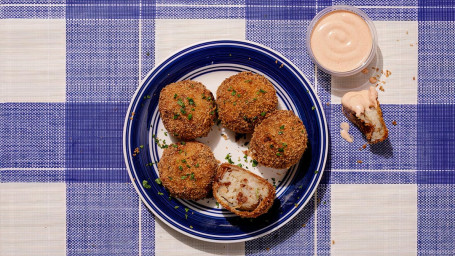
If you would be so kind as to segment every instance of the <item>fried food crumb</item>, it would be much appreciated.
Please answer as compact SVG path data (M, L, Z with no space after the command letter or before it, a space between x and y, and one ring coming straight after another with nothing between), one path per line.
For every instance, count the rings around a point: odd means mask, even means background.
M416 80L415 76L414 78L413 76L413 80Z
M368 144L364 144L364 146L363 144L361 149L365 149L367 145Z
M335 243L334 239L333 241L332 239L332 245L336 244Z
M396 126L397 124L397 123L394 119L392 122L392 125Z
M385 76L388 77L392 74L391 71L387 70L386 71Z
M361 71L363 74L366 74L370 71L366 68L365 68Z
M357 164L358 162L359 164L364 162L361 160L357 160Z
M305 228L306 226L306 224L302 224L302 227Z
M226 134L221 134L222 137L226 140L228 140L228 138Z
M330 104L330 102L327 102L326 105L329 106Z
M380 90L384 92L384 90L383 86L380 86L379 89Z
M270 248L267 247L266 250L269 251L270 251Z
M375 84L377 82L377 78L375 77L370 77L369 81L371 84Z
M415 45L411 44L409 45L412 47Z

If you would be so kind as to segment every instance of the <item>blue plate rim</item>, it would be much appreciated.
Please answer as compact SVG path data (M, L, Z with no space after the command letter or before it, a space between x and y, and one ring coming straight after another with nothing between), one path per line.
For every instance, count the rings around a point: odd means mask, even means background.
M307 204L311 199L322 178L327 160L329 138L327 120L324 113L322 105L315 91L307 77L288 59L278 52L268 47L258 43L247 40L218 39L212 40L201 41L184 47L174 52L164 59L151 70L146 75L132 96L125 118L122 136L124 161L131 181L135 189L141 200L154 215L169 226L180 233L199 240L218 243L231 243L242 242L258 238L267 235L280 228L294 218ZM161 69L169 62L183 56L187 51L209 46L213 44L219 44L255 47L255 49L263 52L268 51L264 53L280 59L280 62L287 65L295 75L305 82L308 86L307 91L315 104L317 113L320 117L321 124L319 126L322 132L323 143L322 144L323 156L319 155L316 177L311 183L311 185L306 192L305 201L303 202L303 198L299 201L296 210L287 213L284 219L274 227L261 233L238 239L223 239L207 238L197 235L199 232L181 229L168 221L156 211L149 203L144 196L140 182L134 178L130 166L128 146L129 138L127 138L131 110L136 108L144 90L148 88L147 83L153 73L158 74ZM263 229L256 231L254 232L259 232Z

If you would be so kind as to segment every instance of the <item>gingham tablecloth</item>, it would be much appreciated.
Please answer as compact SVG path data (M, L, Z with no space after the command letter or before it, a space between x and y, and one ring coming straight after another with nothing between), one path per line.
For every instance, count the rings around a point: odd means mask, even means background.
M455 4L451 1L383 0L309 1L213 0L191 1L99 0L95 1L59 0L1 0L0 8L0 255L219 255L455 255ZM158 63L175 50L198 41L218 38L245 39L266 45L282 53L301 69L315 87L324 106L329 125L331 144L325 175L313 198L300 214L279 230L267 236L243 243L225 245L203 242L181 235L156 219L141 202L128 177L122 154L122 131L125 114L130 98L144 76ZM358 6L374 20L379 36L378 69L370 69L369 76L379 74L379 98L390 133L388 142L363 148L364 140L356 128L351 130L356 140L350 144L341 139L339 125L346 118L341 114L340 95L334 88L357 83L352 80L335 79L317 70L310 60L305 48L305 34L310 21L318 11L333 4L346 4Z

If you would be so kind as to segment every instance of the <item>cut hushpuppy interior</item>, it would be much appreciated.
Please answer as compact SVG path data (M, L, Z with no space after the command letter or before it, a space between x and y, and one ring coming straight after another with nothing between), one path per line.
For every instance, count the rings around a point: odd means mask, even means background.
M255 218L267 212L273 204L275 197L275 189L267 180L240 167L225 163L218 167L217 173L213 185L213 194L215 198L223 207L239 216L249 218Z
M381 108L378 99L378 93L374 87L370 87L369 90L365 90L346 93L342 98L342 110L345 116L360 129L361 132L365 135L368 142L372 144L380 142L388 138L388 130L384 121Z

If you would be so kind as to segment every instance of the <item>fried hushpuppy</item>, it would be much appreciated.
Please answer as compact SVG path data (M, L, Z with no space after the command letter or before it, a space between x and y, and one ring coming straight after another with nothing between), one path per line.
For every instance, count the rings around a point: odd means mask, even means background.
M278 99L275 90L271 82L261 75L248 72L242 72L225 79L218 88L216 93L217 97L218 114L223 126L238 133L253 133L254 127L264 119L266 114L277 109Z
M297 163L298 163L307 147L307 131L301 120L292 111L286 110L278 110L267 115L265 120L255 128L250 144L250 150L254 158L261 164L265 166L279 169L288 168Z
M242 217L253 218L257 217L267 212L273 204L275 197L275 188L265 179L242 168L235 165L224 163L219 166L217 172L213 186L213 194L218 203L228 210Z
M370 87L369 90L355 91L346 93L342 98L342 112L350 121L356 125L365 136L368 142L372 144L380 142L388 138L388 130L384 121L381 108L378 99L378 93L374 87Z
M196 138L205 136L209 133L214 122L217 117L216 106L213 95L202 83L189 80L185 80L169 84L161 90L159 100L159 109L162 120L165 127L170 134L182 140L192 140Z
M197 200L212 196L211 195L212 184L218 165L217 161L209 147L199 142L181 142L170 145L167 149L166 147L158 164L159 175L163 185L170 193L173 197L191 200Z

